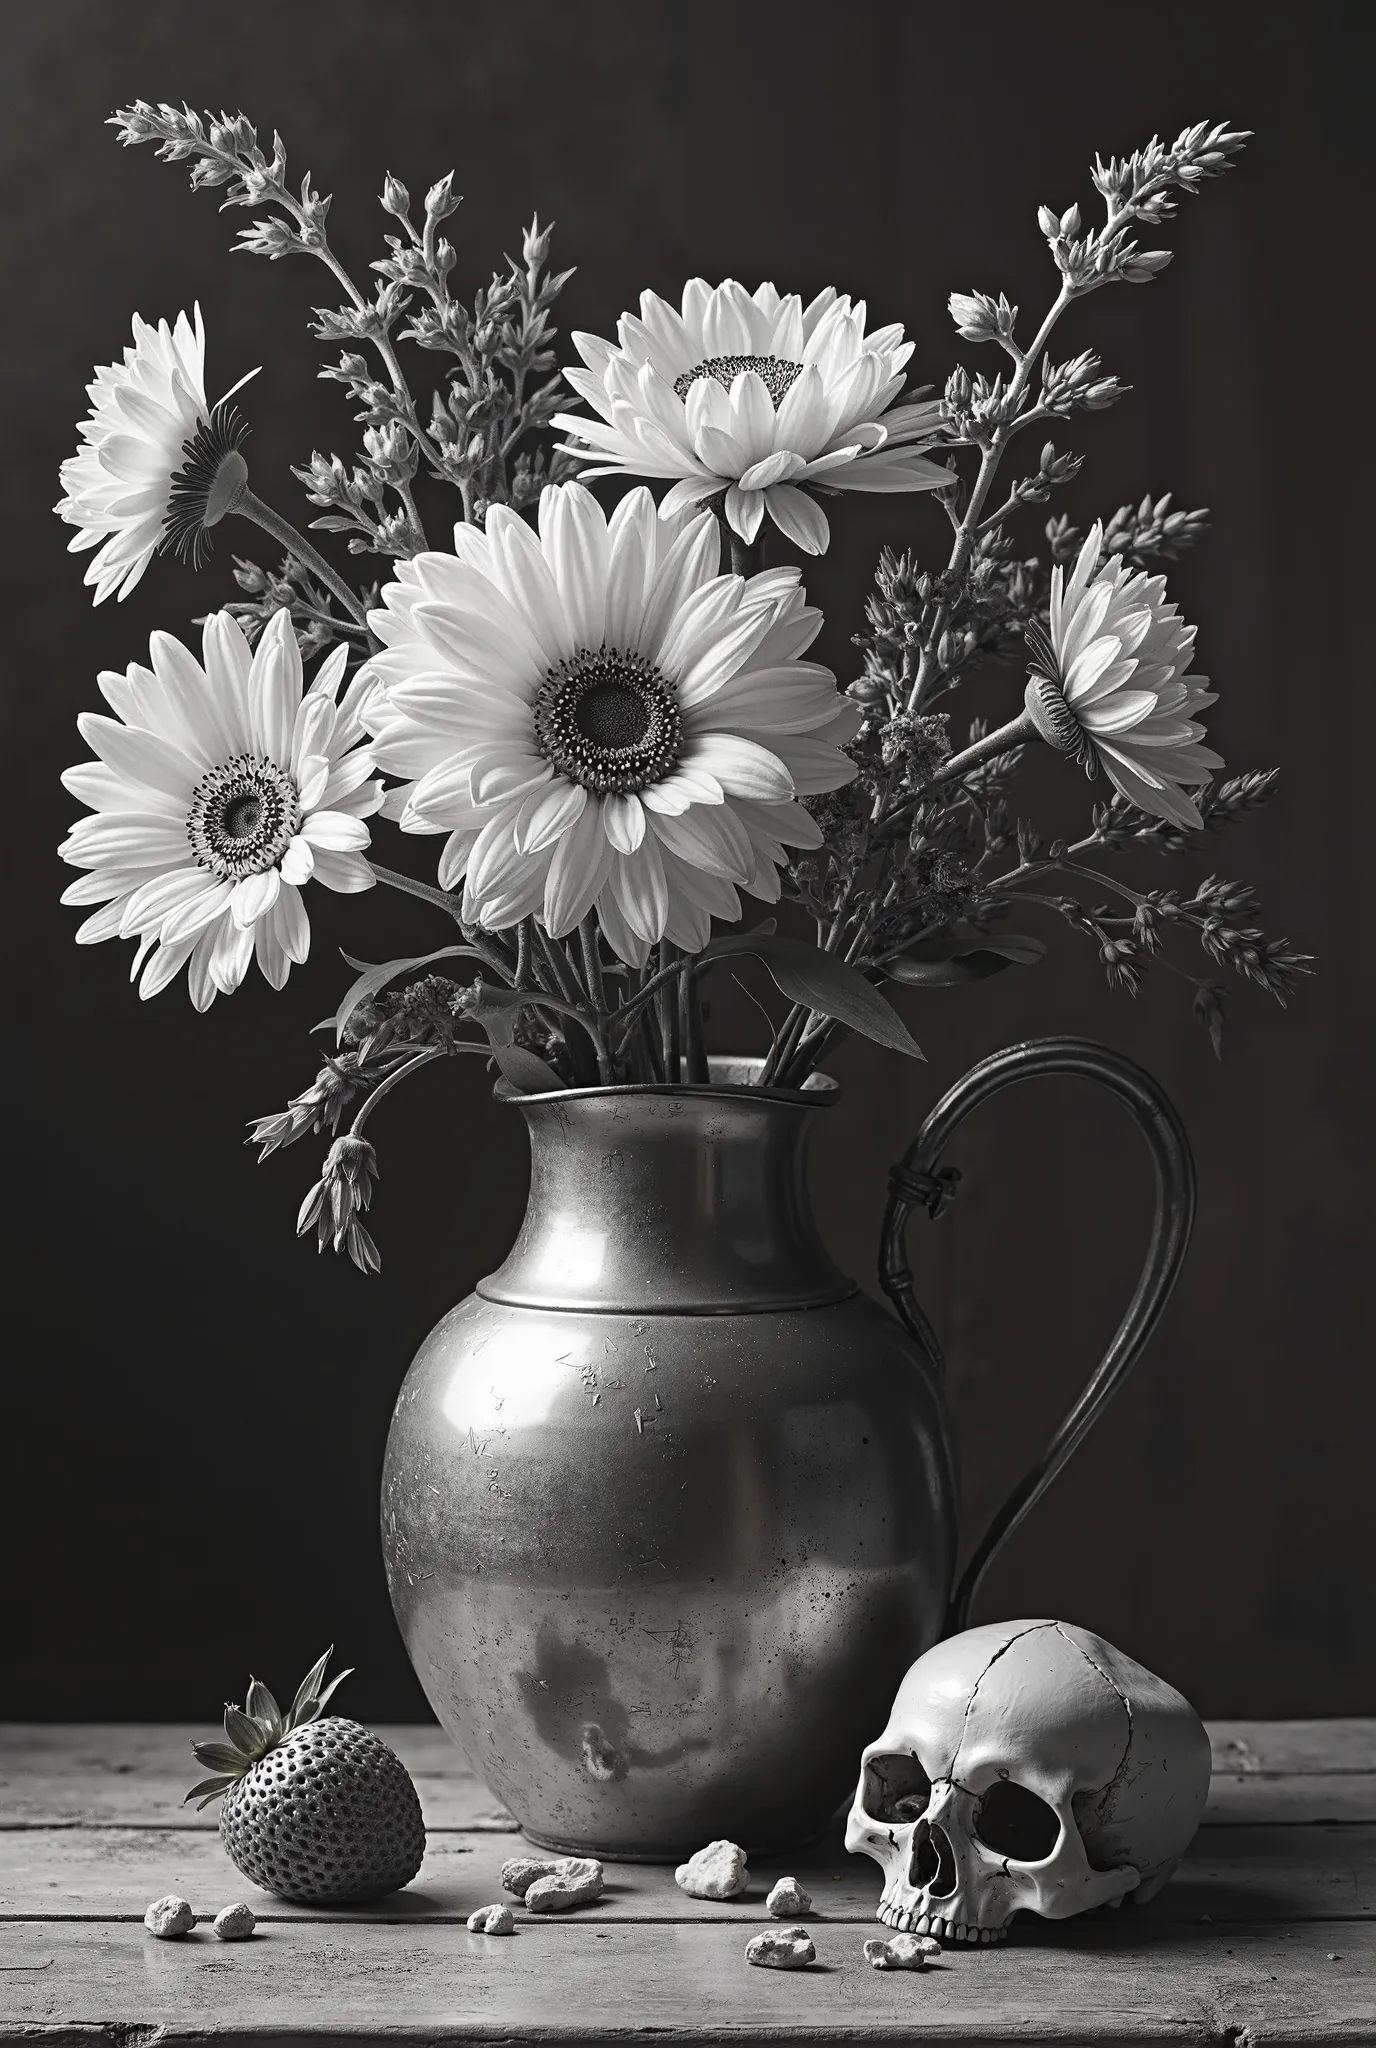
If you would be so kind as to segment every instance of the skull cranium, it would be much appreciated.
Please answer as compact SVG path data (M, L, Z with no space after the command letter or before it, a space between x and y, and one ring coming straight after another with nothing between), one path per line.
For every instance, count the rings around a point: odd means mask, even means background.
M865 1750L845 1845L878 1861L886 1878L877 1917L896 1929L978 1944L1002 1939L1017 1909L1060 1920L1132 1894L1143 1903L1166 1883L1197 1828L1209 1790L1210 1756L1207 1736L1192 1706L1172 1688L1089 1631L1048 1619L977 1627L939 1644L914 1663L901 1683L885 1732Z

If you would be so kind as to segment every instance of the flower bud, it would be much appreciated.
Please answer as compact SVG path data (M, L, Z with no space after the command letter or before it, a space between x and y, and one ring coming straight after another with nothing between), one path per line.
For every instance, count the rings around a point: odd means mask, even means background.
M1172 251L1158 250L1135 253L1123 261L1119 268L1119 276L1128 282L1143 283L1150 281L1172 261Z
M1060 216L1059 233L1063 238L1072 239L1079 235L1081 227L1081 218L1078 204L1073 204Z
M454 173L451 171L433 185L427 193L425 205L427 220L438 221L453 213L461 202L461 198L455 195L453 188Z
M553 230L552 225L541 231L537 216L532 219L530 227L525 231L523 242L523 258L529 271L543 266L549 258Z
M973 342L984 342L996 337L999 331L997 310L993 303L982 294L970 295L952 292L948 300L948 309L952 319L962 337Z
M347 1132L333 1143L325 1161L324 1176L326 1180L346 1181L356 1192L360 1206L367 1207L370 1199L372 1182L377 1176L378 1170L375 1150L369 1141Z
M847 688L847 695L855 702L864 706L873 706L885 702L885 691L883 685L877 678L863 675L850 683Z
M410 202L409 193L404 184L389 173L385 180L381 201L384 210L399 218L404 218L409 211Z
M1039 207L1037 216L1039 227L1048 240L1055 240L1061 232L1059 216L1045 205Z

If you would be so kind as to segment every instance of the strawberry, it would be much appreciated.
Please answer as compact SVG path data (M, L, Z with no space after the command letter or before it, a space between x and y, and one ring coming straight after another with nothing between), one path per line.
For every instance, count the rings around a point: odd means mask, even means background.
M267 1687L251 1679L244 1709L227 1705L224 1718L225 1742L192 1743L197 1760L215 1773L186 1793L202 1807L223 1794L219 1828L226 1852L245 1877L287 1901L311 1905L352 1903L379 1897L409 1884L419 1870L426 1844L419 1799L406 1768L387 1745L357 1722L337 1716L321 1718L323 1708L348 1671L322 1686L329 1650L304 1678L285 1716Z

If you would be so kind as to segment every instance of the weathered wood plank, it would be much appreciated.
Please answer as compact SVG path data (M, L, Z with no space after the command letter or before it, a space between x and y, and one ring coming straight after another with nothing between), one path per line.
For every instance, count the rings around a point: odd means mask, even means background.
M1328 1822L1376 1822L1376 1771L1269 1776L1261 1774L1214 1774L1204 1823L1305 1824Z
M34 1828L0 1834L0 1918L140 1918L149 1900L171 1890L208 1913L243 1895L267 1918L410 1922L464 1920L474 1908L501 1898L500 1865L512 1853L541 1854L516 1837L481 1832L432 1834L421 1874L412 1886L380 1904L341 1910L300 1909L260 1894L231 1866L216 1836L191 1830ZM1324 1827L1214 1827L1202 1832L1175 1879L1141 1917L1183 1925L1211 1920L1260 1922L1376 1918L1376 1825ZM595 1909L598 1921L725 1922L761 1921L768 1887L786 1871L798 1876L827 1920L870 1921L879 1897L879 1872L869 1859L847 1856L838 1834L792 1858L752 1864L752 1885L742 1898L722 1903L694 1900L679 1890L668 1867L607 1864L608 1890Z
M1208 1723L1215 1770L1227 1772L1305 1773L1376 1772L1376 1717L1302 1720L1221 1720Z
M197 1769L186 1745L211 1730L170 1725L85 1725L0 1723L0 1827L26 1823L179 1826L215 1829L214 1811L198 1816L180 1802ZM1214 1812L1231 1819L1376 1819L1376 1720L1309 1722L1221 1722L1211 1726L1216 1774ZM514 1824L439 1727L415 1725L381 1729L415 1776L429 1828L510 1829ZM1306 1781L1296 1790L1284 1783L1296 1774Z
M0 1827L23 1823L179 1826L215 1830L215 1810L200 1814L182 1805L183 1795L201 1773L188 1747L191 1738L206 1739L215 1731L207 1727L129 1724L77 1725L0 1723ZM513 1830L515 1823L438 1726L408 1725L378 1729L406 1764L417 1785L428 1827Z
M821 2043L919 2039L947 2043L1376 2042L1376 1929L1350 1927L1187 1930L1117 1917L1113 1924L1038 1925L1009 1946L947 1954L936 1968L916 1974L875 1972L862 1960L862 1929L825 1925L817 1929L818 1966L798 1974L753 1970L743 1962L744 1929L721 1926L674 1930L568 1922L521 1927L514 1939L493 1940L434 1925L411 1928L270 1926L248 1943L223 1947L203 1928L179 1943L156 1944L137 1926L28 1924L3 1930L0 2038L58 2048L131 2038L131 2029L158 2028L157 2048L200 2048L215 2038L246 2048L310 2039L313 2048L384 2038L391 2048L417 2041L625 2042L642 2040Z

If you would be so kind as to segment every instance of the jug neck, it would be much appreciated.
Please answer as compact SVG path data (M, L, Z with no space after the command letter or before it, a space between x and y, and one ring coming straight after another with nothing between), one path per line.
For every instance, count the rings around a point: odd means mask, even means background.
M742 1061L713 1061L713 1083L693 1086L623 1086L524 1096L498 1090L525 1117L531 1145L531 1187L522 1228L505 1263L476 1290L486 1299L530 1307L613 1313L748 1313L819 1306L852 1295L854 1286L833 1263L816 1230L806 1179L806 1148L815 1117L838 1093L830 1080L803 1091L778 1091L731 1084L748 1069Z

